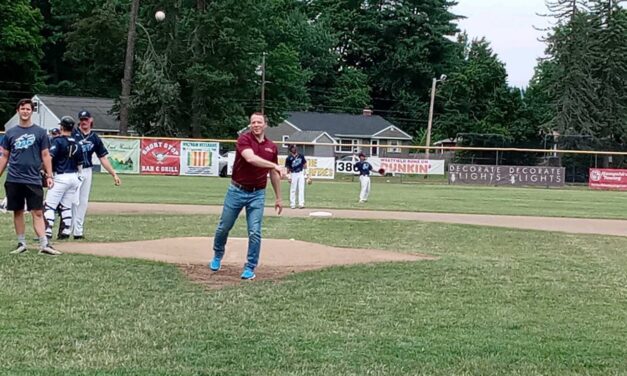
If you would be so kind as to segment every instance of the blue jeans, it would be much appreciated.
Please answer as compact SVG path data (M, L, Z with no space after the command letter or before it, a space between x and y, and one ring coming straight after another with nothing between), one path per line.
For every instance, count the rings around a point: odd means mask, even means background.
M230 184L225 197L221 218L215 233L213 249L216 257L220 259L224 256L225 248L229 233L232 228L242 209L246 207L246 214L248 234L249 238L248 247L247 262L245 266L253 269L257 266L260 253L261 241L261 230L265 200L265 189L252 192L246 192Z

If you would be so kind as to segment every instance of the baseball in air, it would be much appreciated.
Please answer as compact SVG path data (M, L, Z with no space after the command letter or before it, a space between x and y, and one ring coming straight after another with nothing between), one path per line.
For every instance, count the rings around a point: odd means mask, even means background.
M166 16L164 12L162 11L157 11L155 14L155 19L158 21L162 21L164 20Z

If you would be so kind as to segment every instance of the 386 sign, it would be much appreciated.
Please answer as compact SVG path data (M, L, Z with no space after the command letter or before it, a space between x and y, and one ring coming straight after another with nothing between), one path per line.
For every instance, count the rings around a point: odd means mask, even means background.
M338 160L337 162L336 160L336 172L341 173L353 173L355 172L354 167L354 163L356 162Z

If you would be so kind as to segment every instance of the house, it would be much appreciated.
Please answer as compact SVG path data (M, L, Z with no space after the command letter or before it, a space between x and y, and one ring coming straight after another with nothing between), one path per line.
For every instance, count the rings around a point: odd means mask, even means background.
M94 119L93 129L101 135L117 135L119 132L119 122L115 115L110 114L114 103L113 99L101 98L77 97L56 96L42 95L35 95L32 99L35 104L35 110L32 118L34 123L48 130L58 127L59 122L61 117L69 115L73 117L78 123L77 115L80 110L88 110ZM20 122L16 113L10 120L5 123L5 130L17 125Z
M448 139L443 139L435 142L434 144L433 142L433 146L440 147L456 147L457 143L457 138L446 138ZM438 153L444 153L444 151L445 150L439 149L435 152Z
M408 155L408 150L398 147L411 144L412 137L393 124L377 115L373 115L371 110L365 110L361 115L337 113L302 112L289 112L285 120L277 126L266 129L266 136L282 146L279 153L287 153L287 144L292 143L306 142L315 144L302 146L305 150L306 155L341 157L363 151L366 155L386 157L402 157ZM332 143L335 145L314 145Z

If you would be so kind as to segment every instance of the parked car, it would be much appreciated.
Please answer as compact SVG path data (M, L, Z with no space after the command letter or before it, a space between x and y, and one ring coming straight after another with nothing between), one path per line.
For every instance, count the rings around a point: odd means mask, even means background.
M218 155L219 167L219 176L222 177L226 177L228 174L228 154L230 153L235 154L235 152L234 151L231 151Z

